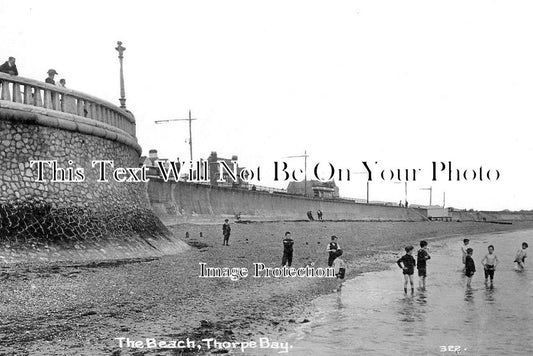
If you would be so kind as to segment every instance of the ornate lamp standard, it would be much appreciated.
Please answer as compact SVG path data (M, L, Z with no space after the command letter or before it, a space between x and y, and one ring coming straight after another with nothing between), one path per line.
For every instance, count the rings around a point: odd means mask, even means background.
M120 66L120 94L121 96L119 100L120 102L120 107L124 109L126 108L126 102L124 85L123 66L123 53L126 49L126 48L122 46L122 42L118 40L117 45L119 45L115 48L119 53L119 57L118 55Z

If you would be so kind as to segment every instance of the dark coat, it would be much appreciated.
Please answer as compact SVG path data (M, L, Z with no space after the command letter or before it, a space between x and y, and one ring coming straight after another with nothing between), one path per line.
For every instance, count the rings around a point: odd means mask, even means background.
M0 66L0 72L1 72L14 75L18 75L18 71L16 65L16 64L12 66L9 66L9 62L7 60L5 63Z

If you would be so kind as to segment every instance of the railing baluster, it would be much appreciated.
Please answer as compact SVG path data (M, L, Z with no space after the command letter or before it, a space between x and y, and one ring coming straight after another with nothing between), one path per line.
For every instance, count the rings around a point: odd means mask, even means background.
M83 117L84 115L84 103L83 99L79 98L78 97L76 101L77 111L77 115Z
M34 104L33 95L33 88L29 85L25 84L27 85L24 85L24 104L31 105L36 105Z
M3 80L1 84L2 85L1 92L1 97L0 95L1 100L6 100L11 101L11 96L9 88L9 82L4 80Z
M53 109L52 96L50 89L44 89L44 108L51 109Z
M62 111L61 108L61 93L57 92L51 91L51 93L53 109L57 111Z
M43 102L41 94L41 89L37 87L35 87L34 90L34 105L39 107L43 107Z
M20 84L18 83L13 83L13 102L22 103L22 98L20 90Z

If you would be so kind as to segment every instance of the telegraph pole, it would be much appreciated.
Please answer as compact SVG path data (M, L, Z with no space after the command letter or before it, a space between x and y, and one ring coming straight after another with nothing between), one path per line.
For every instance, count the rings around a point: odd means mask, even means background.
M189 123L189 137L190 155L190 160L192 165L193 159L193 155L192 134L192 121L197 120L196 118L192 118L191 111L192 110L189 110L189 114L187 119L175 119L163 120L159 120L153 121L157 124L169 122L182 121L188 121Z
M428 187L430 188L420 188L420 190L429 190L430 196L429 206L433 205L432 204L432 186Z
M290 156L284 157L287 158L304 158L304 196L307 196L307 157L309 157L307 154L306 150L305 150L303 155Z
M118 40L117 45L119 45L115 48L119 53L119 57L118 55L120 66L120 94L121 96L119 100L120 102L120 106L122 109L126 109L126 105L125 90L124 85L123 64L123 53L126 49L126 48L122 46L122 42Z

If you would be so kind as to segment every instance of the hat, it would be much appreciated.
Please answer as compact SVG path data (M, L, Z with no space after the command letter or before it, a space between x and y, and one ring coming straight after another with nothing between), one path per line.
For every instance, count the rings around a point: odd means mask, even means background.
M49 69L47 73L49 74L53 74L57 75L58 74L56 70L54 69Z

